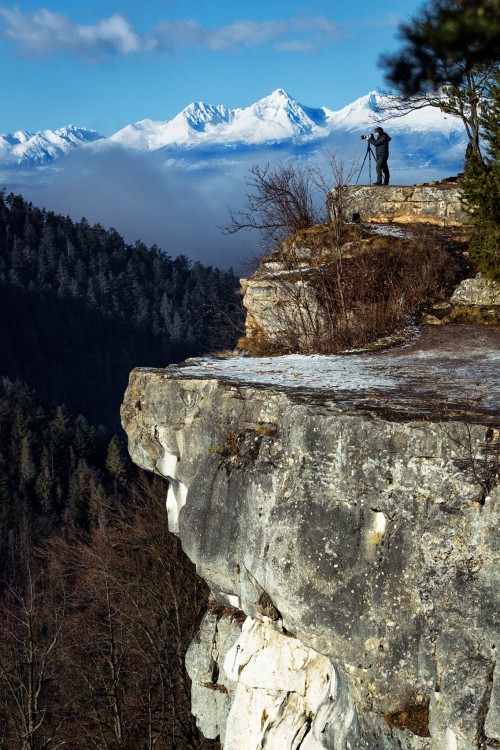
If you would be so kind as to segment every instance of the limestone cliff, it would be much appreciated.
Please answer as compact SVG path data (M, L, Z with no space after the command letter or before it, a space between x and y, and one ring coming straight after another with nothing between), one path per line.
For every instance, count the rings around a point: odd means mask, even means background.
M198 360L164 370L139 369L132 372L121 413L134 462L169 479L168 522L222 606L209 611L187 656L193 684L193 709L206 736L221 736L226 750L406 749L471 750L500 747L500 669L497 665L499 606L499 514L500 332L458 327L428 330L409 347L370 355L260 359ZM248 615L241 631L234 607Z
M460 226L466 223L467 215L460 197L460 188L457 184L445 182L444 183L409 186L368 186L364 185L348 186L348 205L350 214L357 214L361 222L391 222L404 224L417 222L432 224L439 226ZM336 207L335 189L329 196L328 205L330 216L334 218Z

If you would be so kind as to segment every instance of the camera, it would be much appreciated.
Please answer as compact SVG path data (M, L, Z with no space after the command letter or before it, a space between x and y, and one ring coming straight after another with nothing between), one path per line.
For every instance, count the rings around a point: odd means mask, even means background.
M370 134L366 135L361 135L361 139L364 140L371 139L372 137L372 135Z

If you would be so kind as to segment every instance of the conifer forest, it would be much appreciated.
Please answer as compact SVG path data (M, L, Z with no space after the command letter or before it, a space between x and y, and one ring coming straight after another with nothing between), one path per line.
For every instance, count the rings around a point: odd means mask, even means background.
M209 748L218 744L201 738L190 713L189 682L183 667L185 653L207 604L207 591L166 526L165 481L145 475L130 463L119 421L119 408L130 370L136 366L162 367L189 357L235 346L241 314L235 274L170 256L156 246L128 245L117 232L35 208L19 195L0 195L0 520L0 750L53 750L62 747L108 750Z

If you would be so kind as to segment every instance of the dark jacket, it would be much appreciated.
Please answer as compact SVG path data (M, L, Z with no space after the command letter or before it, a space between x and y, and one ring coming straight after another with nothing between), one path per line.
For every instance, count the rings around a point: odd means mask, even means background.
M389 143L391 140L391 138L384 130L377 139L373 137L370 139L376 149L376 156L377 160L387 160L389 156Z

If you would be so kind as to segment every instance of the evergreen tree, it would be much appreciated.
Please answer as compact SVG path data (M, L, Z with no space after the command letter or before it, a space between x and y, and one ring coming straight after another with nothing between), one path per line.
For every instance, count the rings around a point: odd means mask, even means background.
M106 468L117 484L125 485L127 480L128 475L127 462L121 442L115 434L109 444L106 459Z
M499 69L499 57L500 27L499 20L500 0L427 0L408 22L400 25L399 36L403 43L402 49L396 53L382 56L381 65L385 70L385 78L391 90L388 94L388 106L384 105L384 116L398 117L428 106L436 107L447 113L460 118L464 126L472 153L480 159L480 113L488 94L488 88Z
M399 25L399 36L403 43L402 49L394 54L382 56L381 63L386 72L386 80L403 93L410 96L429 90L435 91L442 85L459 85L465 82L468 74L478 66L498 65L500 57L500 0L427 0L409 21Z
M54 404L64 403L75 413L82 413L93 422L117 428L119 408L130 370L137 365L157 367L182 359L233 346L238 332L221 327L221 320L241 317L236 295L238 281L232 272L218 272L180 256L174 260L155 245L148 249L141 241L129 246L115 230L106 230L100 225L91 227L86 220L74 223L71 219L37 209L20 197L0 192L0 350L1 374L29 382L45 399Z
M500 281L500 72L489 87L489 94L482 120L486 153L484 160L473 156L467 161L463 191L463 197L470 214L471 239L470 243L471 255L476 260L481 271L489 278Z

